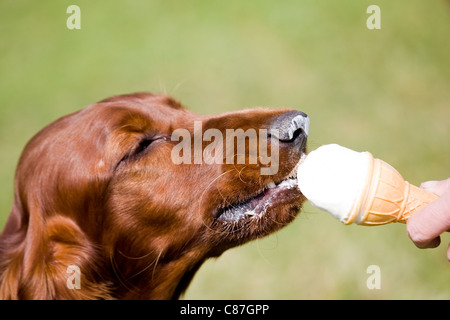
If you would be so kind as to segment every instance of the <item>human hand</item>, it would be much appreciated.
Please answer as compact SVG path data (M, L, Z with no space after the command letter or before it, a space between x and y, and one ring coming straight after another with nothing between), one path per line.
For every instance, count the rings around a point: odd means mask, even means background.
M446 231L450 231L450 178L442 181L430 181L422 183L420 187L426 190L440 195L440 197L411 216L407 222L407 231L410 238L418 248L435 248L441 243L440 234ZM447 250L447 258L450 262L450 244Z

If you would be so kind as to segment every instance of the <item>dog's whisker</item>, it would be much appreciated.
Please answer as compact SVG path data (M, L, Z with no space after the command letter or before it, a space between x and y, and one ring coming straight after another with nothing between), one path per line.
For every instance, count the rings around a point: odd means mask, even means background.
M173 95L186 81L190 78L186 78L182 80L177 83L171 91L170 94Z
M154 262L154 265L152 273L152 278L151 276L152 280L153 280L157 265L161 256L163 252L163 250L161 250Z
M230 170L229 170L220 174L209 183L205 188L202 193L198 202L198 206L200 210L201 206L202 200L205 193L215 181L220 178L226 174L231 172L235 170L236 169L232 169ZM209 230L215 233L220 233L221 231L215 229L209 226L206 222L202 220L202 222L203 226L207 228ZM218 191L224 201L227 201L225 197L221 194L220 190L217 188Z
M200 208L203 198L203 197L205 193L210 187L213 183L226 174L231 172L235 170L236 169L231 169L229 170L224 172L220 174L209 183L205 188L202 193L198 202L198 204L199 208ZM219 192L220 194L220 191ZM225 198L224 199L225 201Z
M117 266L114 256L114 252L111 252L110 255L110 261L113 272L115 276L121 284L122 285L128 290L133 292L135 289L131 287L128 286L128 283L129 284L127 280L123 278Z
M128 279L131 279L141 274L147 270L151 267L154 266L154 269L152 273L152 280L153 278L154 272L157 264L162 253L162 251L161 251L156 258L141 270L130 276ZM154 252L150 252L149 254L153 253Z
M150 252L142 256L138 257L133 257L125 255L121 250L118 250L118 253L122 256L128 259L137 260L142 259L147 257L152 253Z
M235 163L234 165L233 163L234 167L238 173L238 177L242 183L243 182L245 184L249 183L245 181L241 178L241 174L242 172L247 166L242 167L240 170L237 169Z

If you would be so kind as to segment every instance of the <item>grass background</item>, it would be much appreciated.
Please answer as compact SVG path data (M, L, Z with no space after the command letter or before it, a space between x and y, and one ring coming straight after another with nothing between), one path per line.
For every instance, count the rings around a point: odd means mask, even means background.
M448 178L450 165L450 3L443 0L371 1L331 0L239 1L235 0L147 1L142 0L97 2L82 0L41 1L1 0L0 9L0 228L4 225L12 203L14 170L21 151L28 140L44 126L59 117L111 95L140 91L162 92L172 95L198 113L215 113L255 106L285 106L305 111L311 118L309 150L328 143L337 143L361 151L368 150L396 167L408 181L417 184L426 180ZM446 246L450 239L448 234L443 235L443 244L435 250L415 249L402 224L374 228L342 225L326 214L307 204L296 221L276 234L224 253L219 259L211 260L201 268L184 297L192 299L409 299L450 299L450 266L445 257ZM75 3L81 7L81 30L66 29L67 7ZM381 7L381 30L366 29L367 7L375 3ZM366 285L368 265L377 264L381 270L381 290L369 290Z

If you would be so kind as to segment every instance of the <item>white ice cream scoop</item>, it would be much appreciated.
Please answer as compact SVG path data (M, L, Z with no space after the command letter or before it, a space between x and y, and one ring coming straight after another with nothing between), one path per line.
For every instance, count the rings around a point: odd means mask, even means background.
M320 147L309 154L299 167L297 176L300 190L313 205L328 212L337 219L346 224L355 223L365 225L377 225L392 222L405 222L410 215L423 206L435 200L438 196L412 185L405 181L397 171L385 162L379 159L374 159L370 152L357 152L335 144L328 144Z

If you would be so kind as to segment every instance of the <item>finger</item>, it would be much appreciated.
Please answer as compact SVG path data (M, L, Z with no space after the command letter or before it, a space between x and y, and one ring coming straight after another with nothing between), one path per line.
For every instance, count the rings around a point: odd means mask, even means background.
M440 236L439 236L435 238L430 241L425 245L427 245L426 248L435 248L439 246L441 242L441 240Z
M447 190L450 188L450 178L445 180L439 181L431 181L423 182L419 187L423 189L436 194L441 195Z
M439 236L430 240L426 240L414 241L414 243L418 248L423 249L431 248L435 248L439 246L441 242L441 238Z
M436 247L439 243L435 239L442 233L450 229L450 220L448 212L450 205L450 199L447 194L450 190L447 190L442 196L417 212L410 217L407 222L407 228L408 234L412 241L420 248Z

